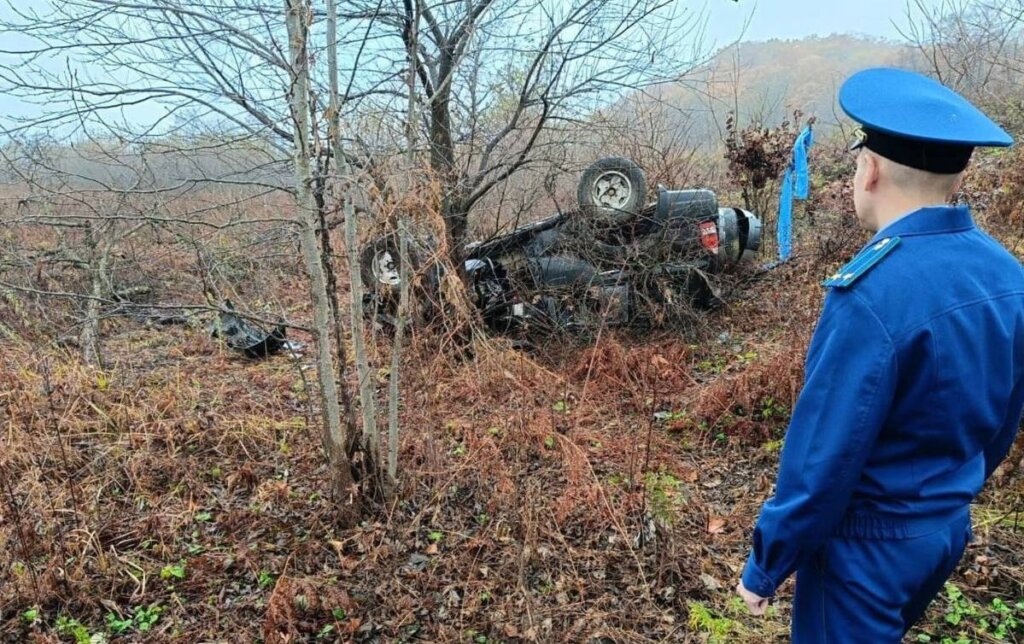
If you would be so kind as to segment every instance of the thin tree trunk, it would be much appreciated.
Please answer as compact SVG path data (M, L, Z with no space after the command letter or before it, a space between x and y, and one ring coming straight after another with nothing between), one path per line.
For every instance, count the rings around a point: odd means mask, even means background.
M388 476L392 485L397 484L397 469L399 426L399 403L400 389L399 385L404 332L408 313L408 302L411 276L409 269L408 239L409 233L407 215L400 213L398 219L400 270L400 291L389 379Z
M454 161L455 153L450 131L450 120L448 114L447 99L436 98L431 104L432 121L431 134L431 168L439 180L444 190L441 207L445 227L448 256L457 269L463 262L463 247L466 241L468 232L468 210L466 206L466 191L460 184Z
M352 522L358 513L358 502L354 497L355 488L350 461L346 449L348 438L342 422L330 342L330 307L324 270L316 235L316 227L318 223L316 204L312 189L313 178L310 164L309 73L309 59L307 51L307 18L310 14L307 0L287 0L287 18L292 84L289 100L294 129L295 151L296 192L301 228L301 248L309 278L313 306L315 339L317 352L317 369L325 427L323 439L331 470L333 491L343 522Z
M315 194L321 249L321 257L324 268L331 311L332 327L335 346L340 397L347 437L350 443L345 447L351 458L357 447L351 440L357 435L355 411L351 394L346 383L347 357L346 345L343 331L341 311L337 293L338 289L331 242L331 232L326 219L325 182L321 182ZM324 167L324 175L328 172Z
M449 258L457 265L461 262L461 248L466 238L468 227L468 215L464 207L463 188L459 186L455 160L455 147L453 142L450 109L450 91L451 85L450 81L437 88L429 103L430 117L430 154L431 168L444 188L442 203L442 215L446 228ZM448 58L441 61L439 74L440 78L450 78L452 60Z
M351 306L351 327L360 392L363 426L363 439L370 461L369 468L379 473L379 442L373 386L365 345L362 284L359 272L357 226L350 181L342 194L345 222L345 237L349 263ZM329 108L329 127L332 151L338 174L348 179L352 176L346 160L340 129L340 96L338 79L337 46L337 10L335 0L326 0L326 16L328 71L330 85Z
M376 468L380 462L379 455L379 436L376 421L376 410L373 385L365 343L362 285L358 273L359 260L358 255L358 244L355 215L350 200L346 198L345 209L345 235L350 271L351 313L351 329L360 394L363 426L363 441L372 462L370 468Z
M439 88L430 101L431 126L430 130L431 144L431 162L432 168L442 179L444 186L449 189L454 189L455 171L455 150L451 132L452 127L449 108L450 84ZM442 74L446 68L442 65Z
M106 273L109 256L109 246L99 241L93 241L94 246L92 256L90 297L86 304L86 316L79 339L85 364L95 366L102 366L102 360L99 346L100 330L100 308L104 285L106 281ZM95 235L95 230L90 226L89 236Z
M400 376L402 350L407 315L410 284L410 259L408 253L408 218L403 208L398 213L400 291L389 380L388 439L388 478L393 488L397 483L399 436ZM415 62L418 24L419 17L411 0L405 0L408 34L407 43L409 63L408 76L408 103L406 127L406 168L409 192L414 188L416 130L416 96L415 92L416 74Z

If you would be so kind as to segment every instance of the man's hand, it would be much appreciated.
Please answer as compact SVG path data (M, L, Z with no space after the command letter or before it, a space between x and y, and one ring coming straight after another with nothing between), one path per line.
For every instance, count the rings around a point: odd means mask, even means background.
M737 592L744 601L752 614L756 616L763 616L767 608L769 602L769 598L762 597L753 593L746 589L741 580L736 588Z

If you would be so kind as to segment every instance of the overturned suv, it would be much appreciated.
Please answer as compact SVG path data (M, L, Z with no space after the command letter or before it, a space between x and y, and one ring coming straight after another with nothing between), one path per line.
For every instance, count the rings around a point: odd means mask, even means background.
M643 171L629 159L610 157L595 162L583 173L578 186L578 209L539 220L483 241L471 243L462 248L462 277L485 323L495 332L531 334L556 330L596 328L599 324L656 326L674 318L673 314L713 306L720 302L713 276L730 270L753 256L759 248L762 223L756 215L738 208L720 207L713 192L705 189L670 190L658 185L655 202L645 202L646 182ZM372 239L361 251L361 275L366 291L367 311L383 324L392 323L401 277L397 237L393 233ZM422 234L412 233L408 242L412 273L418 277L415 293L428 311L441 311L439 294L444 268L436 259L436 243Z

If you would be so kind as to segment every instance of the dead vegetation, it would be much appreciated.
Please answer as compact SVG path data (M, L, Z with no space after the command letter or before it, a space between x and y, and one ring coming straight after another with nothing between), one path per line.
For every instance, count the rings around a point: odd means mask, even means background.
M851 227L840 176L813 191L817 230L799 232L796 259L767 274L739 276L730 305L690 334L603 332L586 347L554 342L529 355L498 339L478 338L458 346L418 330L403 362L399 488L391 500L377 503L355 529L339 530L326 489L309 357L246 360L210 340L202 324L159 326L117 316L103 321L105 364L99 368L44 340L77 315L74 306L6 288L0 320L8 337L0 357L0 631L5 641L86 641L99 634L111 641L381 641L508 642L785 641L789 584L768 620L746 617L731 595L757 510L770 491L785 423L802 381L802 360L823 295L818 282L864 240ZM1020 515L1024 471L1019 447L975 511L978 537L953 581L982 616L997 598L1012 607L1024 589L1024 527ZM226 252L220 270L251 271L249 302L272 302L300 323L311 315L300 295L297 259L234 266ZM1020 204L980 172L966 190L984 225L1010 244L1019 233ZM990 641L959 600L940 598L921 631L938 639L968 629L974 639ZM146 261L150 271L171 277L152 284L166 298L197 259L164 251ZM994 157L984 167L1011 177L1021 163ZM387 338L368 343L375 364L387 365ZM388 372L382 368L372 382L379 397L387 387ZM71 288L57 273L40 276L51 288Z
M0 32L15 42L0 63L0 91L39 111L0 118L0 528L0 639L5 641L146 642L756 642L786 640L789 584L768 620L751 619L732 593L758 507L768 494L822 295L819 282L866 240L852 220L845 146L820 140L812 152L813 198L798 210L794 259L768 272L754 267L718 281L728 306L710 313L657 311L646 329L546 335L526 351L484 333L459 277L464 243L572 207L577 172L603 154L628 154L650 171L651 186L716 188L723 205L743 203L765 218L770 248L775 196L800 118L771 127L782 106L764 105L758 120L742 104L738 47L729 104L742 116L725 124L724 162L676 93L702 94L684 78L704 57L698 15L659 0L353 2L124 3L72 0L4 13ZM1024 629L1021 499L1024 469L1018 447L975 510L978 539L917 637L921 641L1009 640ZM980 11L946 1L910 34L937 76L955 79L1019 125L1020 0L985 0ZM409 225L429 229L445 272L436 302L413 301L409 338L363 329L356 254L360 241ZM1024 257L1020 151L982 156L963 195L987 230ZM285 329L298 344L266 360L249 360L211 337L209 324L231 301L249 322ZM830 75L806 53L770 57L770 68L814 65L811 85L754 66L752 75L794 85L787 98L807 107L807 89ZM714 86L714 68L706 79L712 121L729 89ZM146 124L128 114L148 106L163 115ZM853 63L848 38L825 43ZM382 446L384 408L397 453Z

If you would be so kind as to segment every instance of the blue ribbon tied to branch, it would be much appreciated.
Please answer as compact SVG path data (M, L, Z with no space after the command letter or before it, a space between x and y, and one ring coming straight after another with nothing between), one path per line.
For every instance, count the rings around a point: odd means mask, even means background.
M777 231L779 254L779 262L783 262L789 259L792 249L792 210L794 197L801 200L806 200L809 195L809 183L808 152L813 142L813 128L808 124L794 142L792 158L786 170L781 187Z

